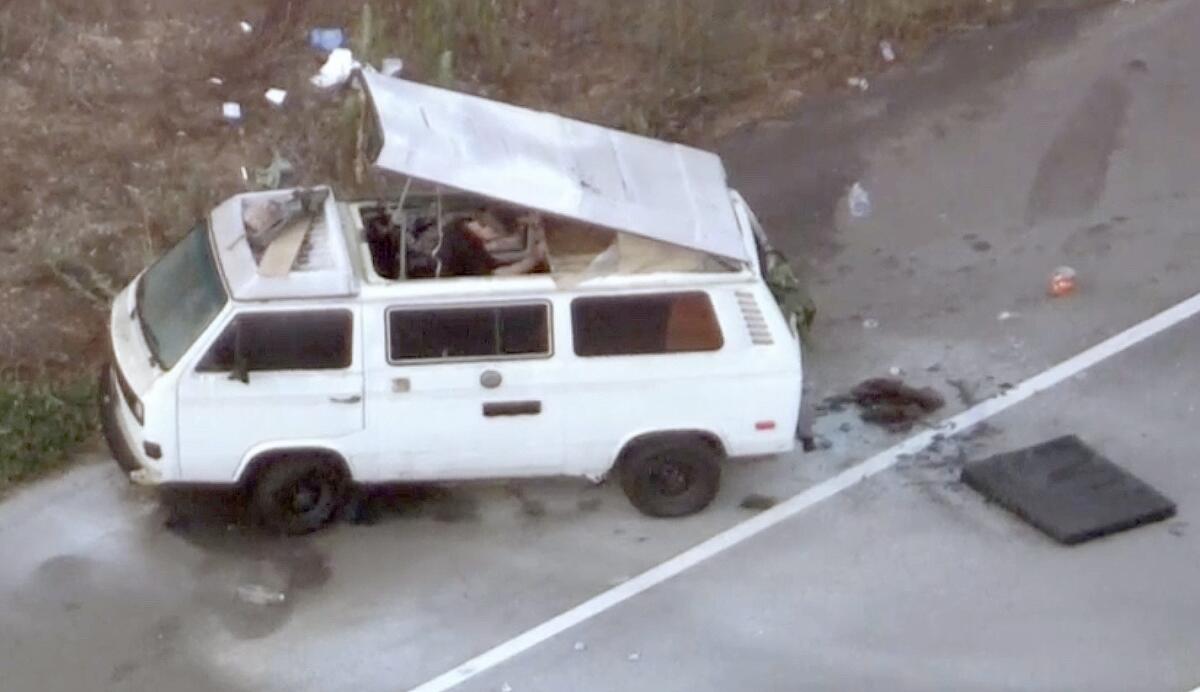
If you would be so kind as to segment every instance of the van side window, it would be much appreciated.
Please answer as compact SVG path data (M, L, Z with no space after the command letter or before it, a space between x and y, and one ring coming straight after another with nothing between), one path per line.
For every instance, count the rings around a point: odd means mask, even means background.
M723 336L709 297L705 292L685 292L679 293L577 298L571 304L575 353L584 357L714 351L723 347Z
M417 360L486 358L550 355L549 306L540 304L503 306L424 309L393 309L388 312L389 346L389 360L393 362Z
M349 367L352 361L353 317L349 310L327 310L308 312L274 312L248 313L240 315L226 328L196 369L202 372L227 372L233 369L240 329L241 346L249 371L331 370Z

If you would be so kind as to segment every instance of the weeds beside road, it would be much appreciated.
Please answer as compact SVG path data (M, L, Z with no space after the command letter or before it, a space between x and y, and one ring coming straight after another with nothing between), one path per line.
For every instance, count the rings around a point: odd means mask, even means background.
M37 477L63 464L70 453L91 436L96 422L96 391L90 380L76 380L69 382L23 382L12 378L0 377L0 497L15 483Z

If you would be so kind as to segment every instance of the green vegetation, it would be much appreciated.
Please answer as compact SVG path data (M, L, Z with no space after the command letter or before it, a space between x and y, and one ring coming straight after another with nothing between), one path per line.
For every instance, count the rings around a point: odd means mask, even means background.
M15 483L37 477L65 463L71 453L92 436L97 420L96 390L93 382L80 380L58 383L24 380L4 375L0 380L0 494Z

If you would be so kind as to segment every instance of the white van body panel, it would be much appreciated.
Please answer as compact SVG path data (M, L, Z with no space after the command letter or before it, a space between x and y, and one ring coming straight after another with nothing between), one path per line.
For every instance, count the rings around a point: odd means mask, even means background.
M145 483L237 483L255 459L265 453L320 449L342 457L356 482L430 481L563 475L596 478L606 475L630 441L648 435L688 431L712 440L730 458L790 452L800 408L802 366L799 343L758 272L749 213L737 197L729 197L749 259L736 270L713 273L659 273L595 276L565 288L548 275L465 277L430 280L384 281L364 270L355 237L340 239L352 277L330 282L327 296L306 282L294 298L231 299L171 371L156 368L133 315L133 285L116 297L111 319L114 370L126 379L145 410L145 423L139 422L118 391L111 402L120 436L129 444ZM577 355L571 305L582 298L680 293L706 294L721 332L720 348L709 351L587 357ZM549 313L549 353L528 356L466 360L394 361L389 354L388 312L431 308L528 305L545 305ZM347 368L321 371L251 372L246 384L223 372L201 372L198 366L239 314L348 310L353 316L352 360ZM243 297L286 291L286 281L244 289ZM345 228L346 204L323 214L330 227ZM144 454L143 442L160 444L163 454L156 460ZM495 373L502 381L494 388L484 387L485 376ZM489 415L496 410L517 405L515 415ZM214 245L216 255L223 264L231 251ZM221 273L228 286L230 268L221 263Z

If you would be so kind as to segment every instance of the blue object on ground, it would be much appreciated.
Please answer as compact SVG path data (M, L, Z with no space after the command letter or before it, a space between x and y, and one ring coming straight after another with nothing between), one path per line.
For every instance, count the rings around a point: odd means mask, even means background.
M310 46L325 53L329 53L338 48L343 46L345 42L345 32L340 28L315 28L310 31L309 40Z

